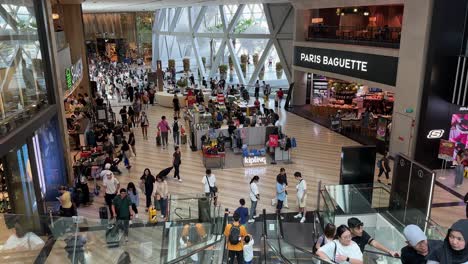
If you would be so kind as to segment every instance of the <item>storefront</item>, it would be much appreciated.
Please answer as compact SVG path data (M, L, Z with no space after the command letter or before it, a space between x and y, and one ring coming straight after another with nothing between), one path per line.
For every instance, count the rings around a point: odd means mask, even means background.
M370 145L376 145L379 152L382 153L388 150L391 129L394 99L394 86L396 82L396 74L398 58L394 57L318 48L295 46L294 62L296 86L302 91L296 91L293 97L300 97L293 100L295 106L291 111L310 120L316 122L363 144Z

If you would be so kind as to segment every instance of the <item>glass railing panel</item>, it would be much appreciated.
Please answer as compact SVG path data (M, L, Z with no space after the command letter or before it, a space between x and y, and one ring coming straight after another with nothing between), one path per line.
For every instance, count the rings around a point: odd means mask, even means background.
M396 258L386 254L382 254L377 252L365 251L363 255L363 259L364 263L377 263L396 264L400 264L401 262L400 258Z
M168 206L169 214L168 216L170 221L195 220L203 220L200 222L208 222L213 213L214 209L212 203L210 203L210 199L206 198L204 194L187 194L183 195L177 194L179 195L171 195L168 202Z
M333 224L335 221L335 209L334 204L330 196L326 190L322 190L320 193L321 198L320 205L319 214L321 218L320 220L321 220L323 226L326 226L326 224L331 223Z

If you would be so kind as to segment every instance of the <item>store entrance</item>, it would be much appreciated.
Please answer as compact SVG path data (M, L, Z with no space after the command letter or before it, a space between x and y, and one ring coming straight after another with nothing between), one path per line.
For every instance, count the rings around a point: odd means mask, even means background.
M310 104L296 107L291 111L299 115L329 128L334 131L344 135L364 145L376 145L378 153L383 153L388 150L391 129L394 98L394 93L390 91L386 91L379 88L332 78L315 74L306 74L311 76L311 85L304 85L311 91L312 97ZM307 78L308 83L310 78Z

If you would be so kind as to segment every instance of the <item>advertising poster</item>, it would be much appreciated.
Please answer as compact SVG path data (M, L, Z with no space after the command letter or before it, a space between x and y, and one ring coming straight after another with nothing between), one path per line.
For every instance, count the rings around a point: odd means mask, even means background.
M448 140L441 139L440 142L439 149L438 158L441 159L448 161L452 161L453 159L453 155L455 148L455 143Z
M386 118L379 117L381 118L378 119L377 128L377 133L376 137L378 140L385 141L386 137L387 123L388 122Z
M468 126L468 114L454 114L452 115L451 126L449 136L449 141L453 142L455 145L452 157L456 156L456 151L459 150L464 150L467 148Z

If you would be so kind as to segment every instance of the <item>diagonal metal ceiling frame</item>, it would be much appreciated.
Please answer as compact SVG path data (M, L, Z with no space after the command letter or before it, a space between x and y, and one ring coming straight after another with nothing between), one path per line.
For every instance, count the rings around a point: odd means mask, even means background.
M275 18L275 25L273 25L271 11L268 4L263 4L263 13L268 25L269 33L265 34L233 33L234 29L245 8L249 9L252 14L255 7L243 4L232 6L237 8L233 15L230 5L226 10L224 5L217 6L221 18L222 28L221 32L198 32L209 7L206 6L200 7L200 11L192 17L192 7L169 8L160 9L159 17L154 19L158 21L158 28L153 28L153 35L158 35L155 39L163 38L162 45L158 42L157 44L153 43L153 61L162 58L165 51L169 59L172 54L172 50L175 45L178 37L185 37L190 36L191 49L185 45L185 55L192 53L201 76L207 76L212 78L218 74L218 67L224 59L225 54L229 54L232 60L234 68L240 84L253 84L257 78L268 57L273 47L275 47L280 63L282 64L285 75L289 82L291 81L291 68L288 64L285 55L286 54L278 39L292 40L292 34L280 34L293 9L291 5L286 8L281 18ZM243 75L240 63L240 59L237 55L232 40L235 39L266 39L268 40L257 65L250 79L246 80ZM204 69L199 45L198 38L220 39L221 42L208 72ZM183 13L188 14L188 18L189 28L188 32L175 32L176 25L180 22L181 17L186 18L180 14ZM227 21L227 11L232 15L230 21ZM168 25L167 30L163 30L163 21ZM182 57L181 49L179 43L176 44ZM182 12L183 8L187 8L187 12Z

